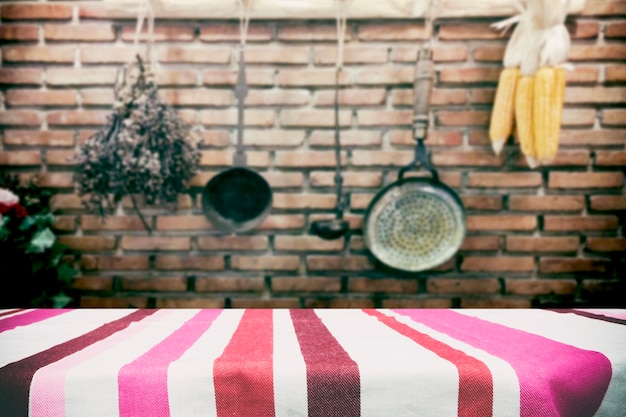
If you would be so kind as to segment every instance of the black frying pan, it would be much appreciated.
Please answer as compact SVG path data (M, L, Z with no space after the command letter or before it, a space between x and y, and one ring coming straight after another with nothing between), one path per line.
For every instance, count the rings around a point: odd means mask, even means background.
M233 160L234 167L221 172L206 183L202 195L202 208L206 217L219 229L240 232L251 230L257 226L267 217L271 210L272 200L272 190L266 180L256 172L246 167L246 157L243 145L243 124L244 101L247 94L247 88L245 74L245 63L243 49L240 53L238 76L235 91L238 102L238 125L236 150Z
M432 52L427 47L419 52L414 90L414 133L417 144L413 161L400 170L397 181L388 185L377 194L368 206L363 223L363 232L366 245L374 257L387 266L398 270L414 272L430 269L443 263L454 255L464 240L466 229L466 221L465 210L459 197L452 189L440 182L437 171L431 163L429 154L424 144L428 125L428 112L433 79ZM431 174L431 178L405 178L405 173L419 164Z

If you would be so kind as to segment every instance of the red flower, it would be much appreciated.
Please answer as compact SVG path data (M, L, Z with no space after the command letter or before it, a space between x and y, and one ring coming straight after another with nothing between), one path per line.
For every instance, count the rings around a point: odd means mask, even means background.
M24 207L19 204L17 204L12 207L15 214L15 218L17 219L21 219L27 217L28 215L28 213Z

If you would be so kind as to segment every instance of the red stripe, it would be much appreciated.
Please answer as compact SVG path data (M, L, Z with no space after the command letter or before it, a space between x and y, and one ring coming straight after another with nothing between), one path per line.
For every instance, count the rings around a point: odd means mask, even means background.
M24 308L20 309L13 309L0 313L0 317L1 317L12 314L22 311L27 310Z
M63 314L71 310L53 309L39 309L5 319L0 322L0 333L22 326L26 326L38 322Z
M435 353L442 358L451 362L457 367L459 374L459 393L458 416L463 417L475 417L482 416L489 417L493 415L493 379L490 371L484 363L450 346L414 329L392 317L387 316L375 310L363 310L368 314L375 317L380 321L396 331Z
M29 390L33 376L37 370L87 347L127 327L133 322L138 321L154 313L156 310L138 310L126 316L101 326L90 332L21 360L0 368L0 409L4 415L15 417L28 417Z
M323 324L320 318L311 310L291 310L290 312L297 337L306 366L307 374L307 385L308 413L309 417L360 416L360 378L358 366Z
M273 382L273 333L272 310L245 310L239 324L224 352L214 363L214 384L218 417L227 416L256 416L271 417L275 415Z

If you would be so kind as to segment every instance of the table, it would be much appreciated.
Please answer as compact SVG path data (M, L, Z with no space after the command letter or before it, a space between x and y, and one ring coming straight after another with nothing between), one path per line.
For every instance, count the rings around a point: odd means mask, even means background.
M605 416L626 416L626 310L491 310L415 309L317 310L249 309L245 310L175 309L27 309L19 310L0 310L0 415L10 417L33 416L122 417L199 416L490 416L500 417Z

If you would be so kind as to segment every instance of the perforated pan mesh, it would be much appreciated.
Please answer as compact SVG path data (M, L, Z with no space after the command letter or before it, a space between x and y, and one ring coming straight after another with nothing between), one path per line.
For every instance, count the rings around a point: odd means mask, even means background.
M365 241L372 254L383 263L394 268L407 271L422 271L438 266L454 255L462 243L466 230L464 209L458 200L441 188L419 181L408 181L401 185L390 188L371 203L364 225Z

